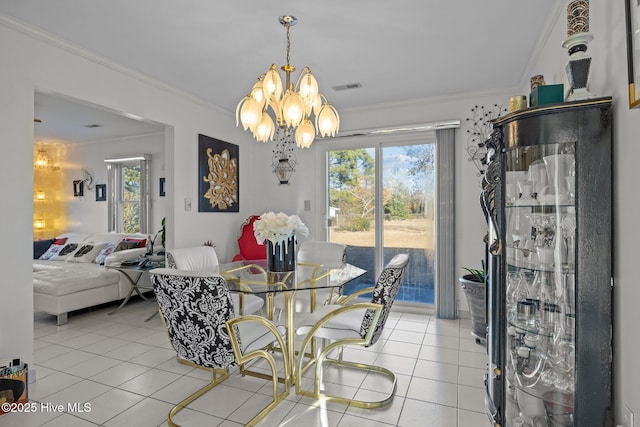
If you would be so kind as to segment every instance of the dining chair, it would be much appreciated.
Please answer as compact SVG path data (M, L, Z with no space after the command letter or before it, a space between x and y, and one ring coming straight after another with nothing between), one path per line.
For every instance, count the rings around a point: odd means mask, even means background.
M180 358L211 372L211 380L207 385L184 399L171 409L167 418L169 426L178 426L174 420L176 414L229 377L230 369L258 358L265 359L271 370L271 376L265 374L273 383L273 400L245 425L254 425L269 412L288 395L291 375L287 355L283 353L284 377L284 390L278 394L278 366L273 356L267 349L272 343L284 349L283 336L285 329L260 316L251 315L235 317L231 295L224 279L218 274L199 271L189 271L167 268L150 270L150 276L160 309L161 318L167 330L171 343Z
M330 279L327 277L321 277L327 269L340 268L344 267L346 260L346 245L337 243L318 241L305 241L300 244L296 257L298 267L307 268L312 269L310 276L311 282L321 287L321 282ZM296 292L294 311L297 313L309 313L315 310L317 305L323 305L331 301L331 299L339 295L334 295L334 290L320 287L317 289L301 290ZM273 302L273 307L278 310L280 315L285 310L286 305L283 294L274 295Z
M396 384L396 375L390 370L384 367L343 360L342 346L354 345L369 347L378 341L398 292L409 259L407 254L397 254L386 265L376 281L370 302L356 302L344 300L348 304L330 304L319 307L299 323L296 333L305 336L296 362L295 377L296 393L318 399L327 399L363 408L371 408L380 407L390 402L395 394ZM366 401L328 394L323 384L323 367L326 363L333 369L334 365L381 374L387 378L391 385L391 390L382 400ZM305 390L302 385L302 375L306 370L315 365L313 391ZM318 346L312 358L304 365L307 348L318 338L322 339L324 345ZM333 357L337 352L337 358Z
M240 235L237 240L239 253L233 256L232 261L257 260L266 260L266 245L258 243L255 236L253 226L254 222L261 217L257 215L250 215L240 228Z
M204 271L212 273L219 273L219 262L214 248L210 246L203 246L173 249L166 252L166 266L169 268L191 271ZM261 310L264 305L264 300L257 295L247 294L240 292L231 292L235 312L241 314L253 314Z

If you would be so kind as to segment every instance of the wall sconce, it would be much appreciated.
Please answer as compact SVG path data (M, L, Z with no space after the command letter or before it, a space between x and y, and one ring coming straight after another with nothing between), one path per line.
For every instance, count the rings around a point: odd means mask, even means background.
M273 172L278 180L279 185L288 184L291 176L295 170L296 158L293 150L295 139L291 129L290 128L278 127L276 138L276 143L273 150L272 165Z
M34 228L37 229L44 229L46 225L46 223L44 219L35 219L34 222Z
M35 196L36 200L40 201L45 200L45 191L40 190L35 192Z

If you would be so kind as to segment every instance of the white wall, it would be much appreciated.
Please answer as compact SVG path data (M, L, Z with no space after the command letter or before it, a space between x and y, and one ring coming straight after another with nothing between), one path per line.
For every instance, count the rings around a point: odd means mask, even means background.
M340 111L342 133L355 130L460 119L462 127L456 131L456 152L455 177L456 235L450 237L456 241L456 273L461 272L461 266L479 267L484 255L483 238L486 232L486 224L479 205L480 183L475 166L469 161L465 149L467 145L466 118L471 117L471 108L477 105L491 106L496 103L508 106L509 97L514 94L514 88L500 92L468 94L463 96L427 100L390 106L382 105L356 110ZM279 187L273 174L259 185L265 190L252 192L253 203L257 213L269 210L283 210L287 213L297 213L310 227L310 238L324 238L323 220L324 210L321 180L324 175L323 163L316 158L321 155L321 145L332 144L331 140L318 140L308 150L296 150L298 165L288 186ZM258 155L253 157L253 167L256 173L267 174L271 154L271 145L255 144L252 148ZM457 282L455 286L459 311L468 316L468 304ZM304 199L311 200L312 212L303 212Z
M251 210L251 199L245 196L242 200L241 212L237 214L198 214L197 209L188 213L182 210L184 197L197 201L197 135L201 133L238 144L240 148L241 160L251 164L251 151L246 149L250 137L234 127L232 115L160 84L146 79L63 43L52 43L50 39L0 16L0 56L4 65L0 68L0 144L6 159L0 171L0 196L5 204L1 224L3 237L13 243L1 250L0 271L4 271L0 286L0 324L13 326L0 329L0 357L19 357L28 362L33 360L32 244L33 139L34 93L38 91L57 93L107 107L112 110L131 113L169 126L164 143L167 156L175 161L166 165L168 190L166 199L168 247L200 244L206 238L217 242L223 258L230 257L235 249L235 230ZM240 170L241 195L250 193L251 171L249 167Z
M159 197L159 177L166 177L164 133L97 141L89 143L68 144L66 155L65 188L71 189L71 181L83 178L82 168L86 170L95 178L92 184L107 184L108 178L106 165L103 159L111 157L121 157L138 154L151 154L150 180L151 202L151 224L149 232L152 236L161 228L161 221L166 212L165 205L165 197ZM71 191L66 192L67 210L69 218L69 230L73 231L94 232L108 232L108 222L107 201L95 201L95 189L88 190L85 183L84 197L74 197Z
M615 422L622 423L622 406L627 405L635 414L637 420L640 415L640 368L638 362L640 347L637 329L640 322L640 311L638 305L640 290L635 269L638 258L638 243L640 239L640 227L638 221L640 206L637 184L640 179L638 136L640 132L640 109L628 109L624 2L591 2L590 3L590 32L596 37L588 46L588 52L592 57L590 91L599 96L614 96L614 254L613 258L614 272L614 394ZM530 75L543 74L547 83L563 83L568 87L564 68L568 57L561 44L566 37L565 11L561 10L542 52L532 66ZM523 82L523 88L528 86L528 82Z

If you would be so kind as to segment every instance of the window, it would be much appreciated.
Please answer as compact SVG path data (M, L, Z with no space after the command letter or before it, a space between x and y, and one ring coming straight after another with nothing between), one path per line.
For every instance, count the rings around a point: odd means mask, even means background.
M108 208L109 212L108 223L109 231L129 233L140 233L147 234L149 230L150 205L149 174L151 155L145 155L106 159L108 174Z
M453 285L448 276L453 276L454 263L452 245L446 243L452 241L453 165L454 128L410 135L352 137L342 143L333 143L326 153L326 210L328 217L327 232L329 241L347 244L347 261L367 270L366 275L344 287L347 294L372 285L384 265L397 253L408 253L411 259L398 297L398 301L408 305L435 306L438 313L442 309L447 310L442 317L448 317L454 302Z

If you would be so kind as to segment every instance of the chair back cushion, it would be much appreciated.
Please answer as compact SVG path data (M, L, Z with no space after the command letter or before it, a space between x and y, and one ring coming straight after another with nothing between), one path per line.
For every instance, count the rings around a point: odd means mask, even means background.
M297 261L303 263L321 264L328 268L342 268L346 262L346 246L343 244L318 241L305 241L300 244L297 254Z
M260 216L254 215L248 218L241 226L241 234L237 240L239 249L239 259L250 260L261 260L266 259L266 244L258 244L255 238L253 224Z
M360 331L361 337L365 336L370 327L376 328L373 334L371 341L368 345L372 345L376 343L381 334L391 309L399 290L404 272L408 263L408 254L396 254L384 268L377 280L374 289L371 302L383 305L382 311L377 323L378 324L372 325L374 314L374 310L367 310L363 319Z
M198 273L165 268L151 270L150 275L157 301L173 347L180 358L208 368L224 369L237 365L225 321L234 316L233 305L227 285L220 275L205 275Z
M173 249L166 252L166 263L167 267L180 270L195 271L206 271L214 273L219 272L219 262L214 248L210 246L199 246L188 248Z

